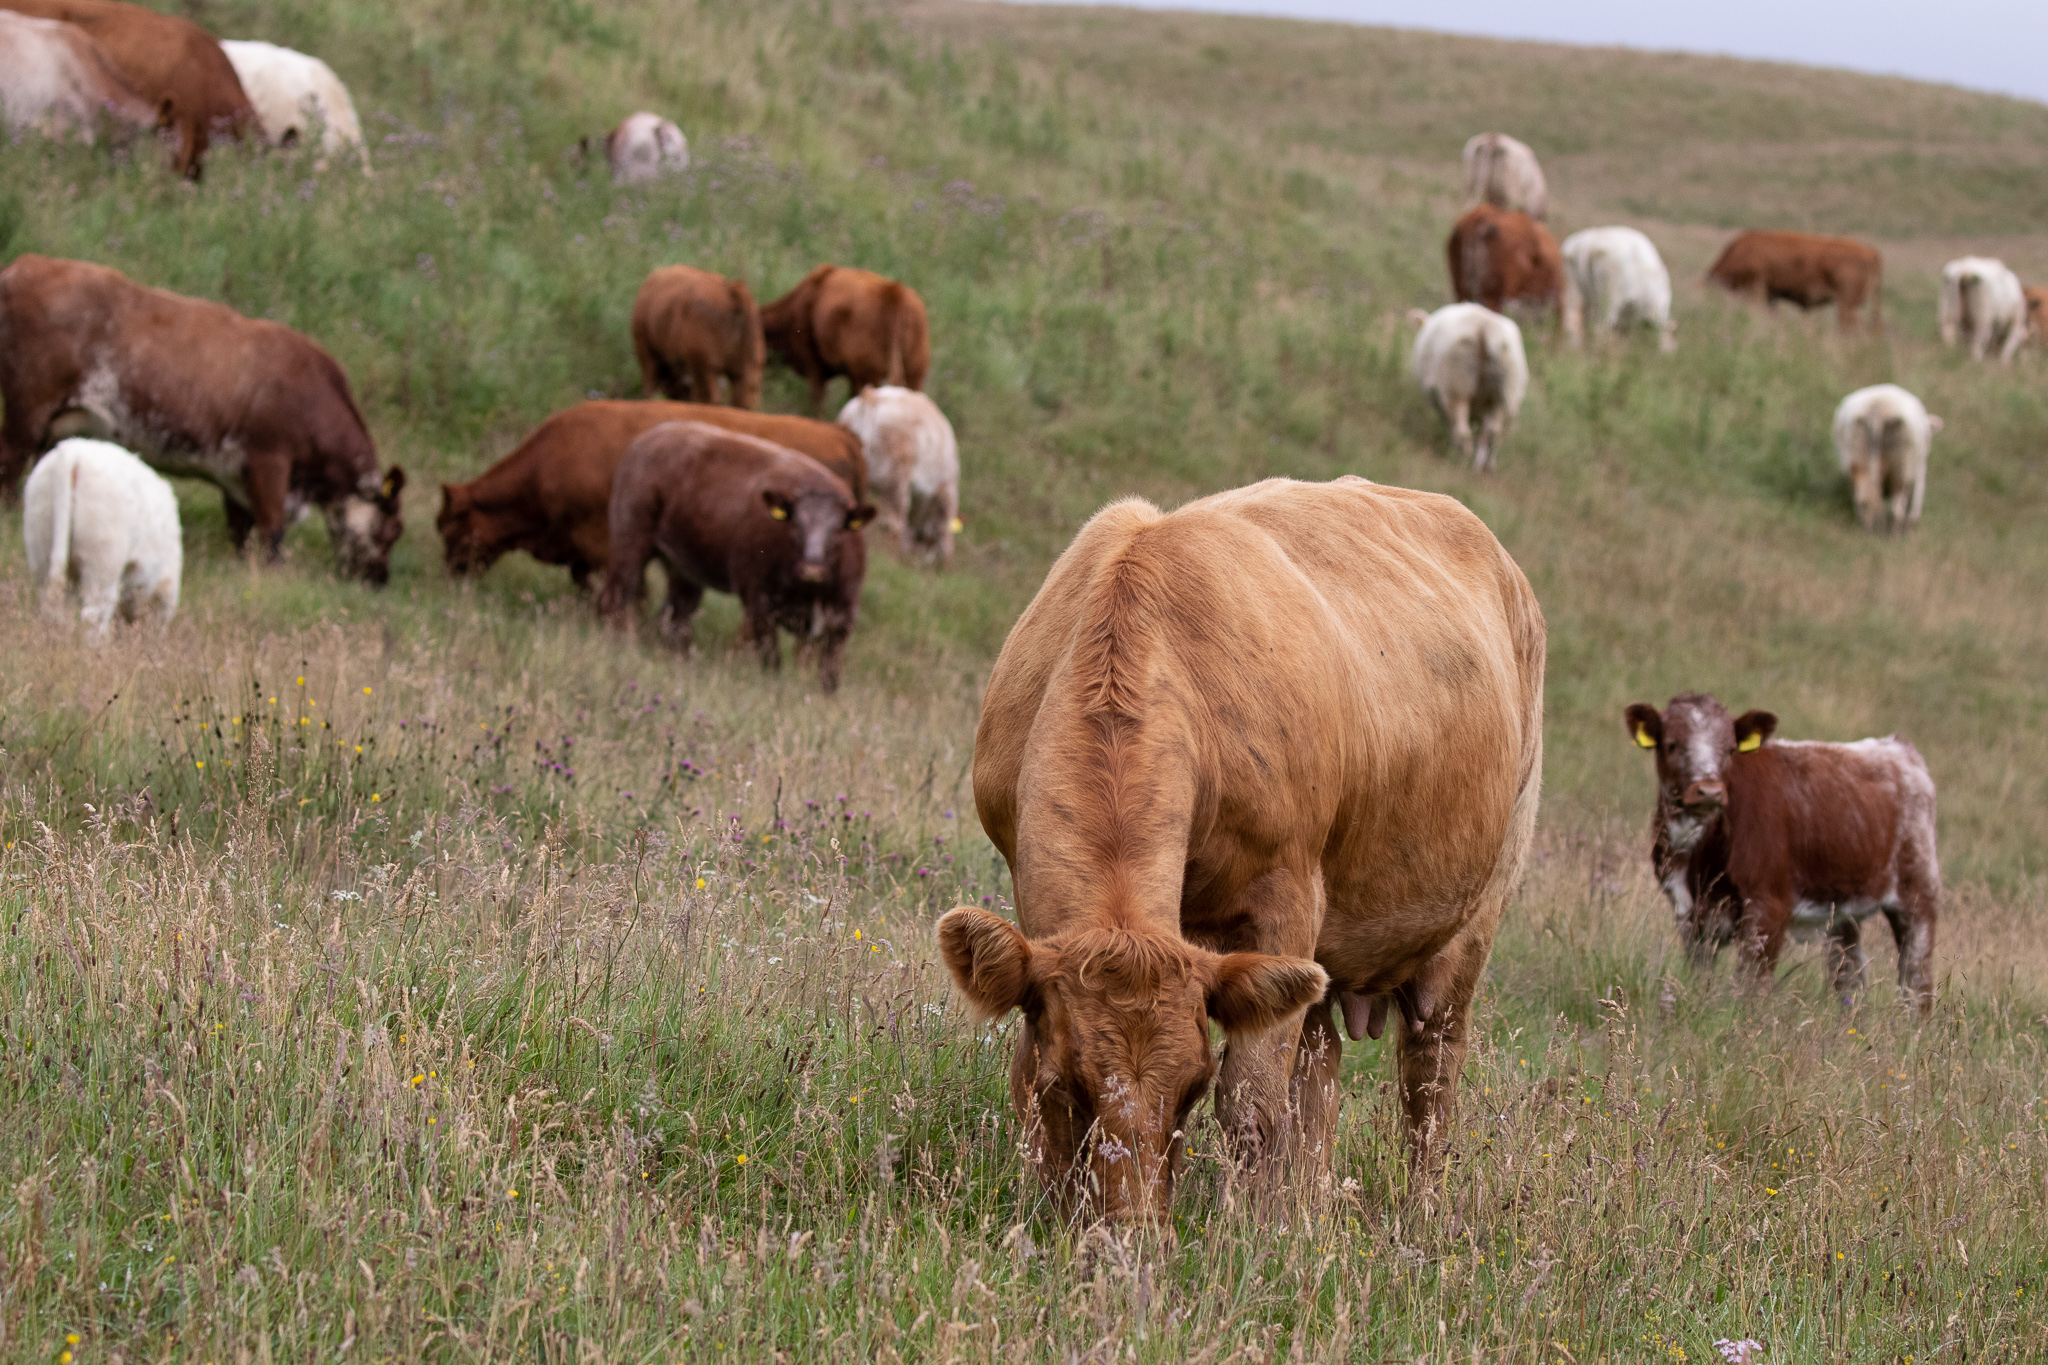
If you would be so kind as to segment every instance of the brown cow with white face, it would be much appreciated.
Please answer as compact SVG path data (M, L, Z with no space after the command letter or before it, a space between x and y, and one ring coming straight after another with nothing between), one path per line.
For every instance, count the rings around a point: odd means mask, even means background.
M340 366L310 338L274 322L244 317L227 306L138 285L112 268L25 254L0 271L0 399L6 406L0 433L0 487L10 488L36 454L68 435L96 435L127 447L161 472L208 480L223 491L229 530L239 551L255 531L269 559L279 558L285 532L301 511L322 509L342 572L380 586L388 579L391 549L401 532L402 468L379 469L377 452Z
M1761 974L1771 975L1787 937L1827 937L1832 985L1845 1001L1863 985L1866 959L1860 944L1860 921L1883 912L1898 944L1900 989L1923 1013L1931 1006L1931 958L1941 887L1936 841L1935 786L1917 750L1896 735L1844 744L1777 740L1775 714L1753 710L1733 719L1711 695L1689 693L1673 698L1662 712L1643 702L1626 707L1625 723L1636 744L1655 753L1659 793L1653 827L1653 867L1677 917L1680 933L1696 961L1704 961L1732 939Z
M1345 478L1321 485L1274 479L1162 512L1137 498L1110 505L1083 528L1009 635L990 680L975 741L974 788L979 819L1014 874L1018 923L981 909L957 908L939 921L938 947L959 991L980 1015L1023 1014L1009 1082L1034 1166L1055 1198L1115 1217L1164 1214L1188 1116L1214 1082L1219 1116L1239 1157L1270 1174L1326 1169L1334 1137L1340 1050L1333 1006L1354 1038L1382 1030L1390 1003L1401 1013L1394 1048L1412 1158L1430 1170L1451 1123L1473 996L1533 834L1541 766L1545 624L1527 580L1481 521L1449 498ZM1211 1054L1208 1019L1229 1039L1221 1061Z

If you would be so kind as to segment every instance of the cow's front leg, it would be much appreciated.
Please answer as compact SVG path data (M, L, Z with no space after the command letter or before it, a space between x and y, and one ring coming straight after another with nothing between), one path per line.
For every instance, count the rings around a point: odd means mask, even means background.
M776 614L772 603L743 598L743 616L737 643L752 647L765 670L779 670L781 663L781 651Z
M255 524L254 517L246 506L232 498L224 495L224 505L227 527L236 555L245 555L250 534Z
M1279 1181L1302 1154L1327 1162L1331 1133L1328 1129L1308 1130L1307 1123L1334 1124L1335 1104L1323 1102L1321 1078L1326 1067L1333 1078L1337 1055L1335 1035L1327 1030L1328 1005L1321 1003L1285 1017L1266 1030L1231 1035L1222 1058L1217 1081L1217 1117L1241 1167L1272 1183ZM1225 916L1230 922L1257 925L1255 943L1230 945L1281 956L1313 958L1325 904L1319 868L1305 875L1279 867L1260 876L1240 892ZM1306 1093L1313 1107L1305 1113L1298 1105ZM1326 1021L1319 1032L1309 1021L1319 1015ZM1303 1056L1308 1044L1318 1048L1316 1057ZM1320 1047L1326 1033L1330 1047Z
M247 457L244 478L249 495L249 510L267 562L275 564L281 560L284 537L289 524L287 504L291 460L286 456L253 452Z
M1852 1005L1856 994L1864 988L1868 959L1860 943L1860 926L1856 920L1842 916L1830 926L1828 934L1828 963L1832 988L1843 1005Z

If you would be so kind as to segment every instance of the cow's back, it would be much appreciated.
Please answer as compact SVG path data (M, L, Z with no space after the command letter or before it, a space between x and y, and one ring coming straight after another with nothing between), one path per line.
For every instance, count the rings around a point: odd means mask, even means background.
M1731 875L1747 895L1763 894L1772 878L1784 876L1799 900L1822 904L1896 900L1903 877L1939 875L1934 858L1935 784L1916 748L1896 735L1847 743L1775 740L1729 767L1728 837Z
M1542 617L1526 581L1482 523L1450 499L1345 478L1325 486L1274 479L1163 514L1136 500L1111 505L1084 528L1011 633L990 682L977 741L974 789L985 829L1017 869L1019 804L1059 803L1048 782L1088 783L1086 772L1057 775L1088 749L1105 708L1165 734L1161 752L1191 752L1199 776L1188 810L1186 912L1200 917L1206 889L1233 881L1230 849L1307 842L1320 850L1333 916L1361 921L1335 939L1344 954L1431 951L1457 927L1441 923L1419 932L1408 911L1469 904L1498 872L1525 802L1531 828L1541 749Z

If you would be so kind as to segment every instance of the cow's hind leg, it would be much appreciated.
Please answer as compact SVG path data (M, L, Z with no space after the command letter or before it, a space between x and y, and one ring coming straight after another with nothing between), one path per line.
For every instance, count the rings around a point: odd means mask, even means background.
M1484 946L1461 938L1452 942L1425 966L1423 971L1395 994L1403 1012L1403 1022L1396 1028L1396 1059L1411 1163L1432 1181L1441 1164L1445 1142L1455 1118L1456 1088L1469 1043L1470 1007L1487 954Z
M1477 459L1474 455L1474 442L1471 424L1471 403L1469 398L1458 398L1449 403L1447 414L1454 446L1464 457Z
M693 619L701 604L704 594L703 587L670 568L668 572L668 589L658 619L658 628L663 639L672 646L687 654L693 652Z
M1854 919L1844 916L1835 920L1828 930L1827 954L1831 985L1838 999L1846 1006L1853 1005L1866 980L1867 957L1860 943L1860 924Z
M765 670L779 670L781 663L781 651L776 613L771 603L763 601L743 601L743 617L736 643L752 647Z

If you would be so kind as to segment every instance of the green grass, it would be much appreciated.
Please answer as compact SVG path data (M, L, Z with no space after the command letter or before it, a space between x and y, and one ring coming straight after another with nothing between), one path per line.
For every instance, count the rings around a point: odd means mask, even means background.
M1703 1361L1717 1336L1762 1338L1772 1360L2031 1360L2044 1332L2048 840L2048 401L2037 356L2008 371L1970 366L1932 340L1939 264L1978 246L2048 277L2048 107L1910 83L1795 68L1238 19L960 4L188 4L211 29L316 51L348 80L374 145L375 177L227 148L197 188L170 180L154 154L0 146L0 251L81 256L307 330L347 368L382 451L416 476L389 589L337 582L315 518L274 571L233 559L215 493L186 484L186 602L169 634L91 651L33 614L15 525L0 537L0 894L0 1356L25 1359L954 1359ZM1537 862L1497 946L1449 1177L1434 1203L1408 1188L1378 1045L1352 1048L1334 1187L1276 1209L1237 1192L1204 1129L1168 1243L1053 1221L1016 1156L1003 1029L971 1028L931 959L930 922L958 901L1001 903L1008 877L974 822L967 772L979 689L1007 628L1081 520L1117 494L1174 502L1263 476L1349 473L1452 493L1483 515L1530 575L1550 622L1546 806ZM722 657L738 613L717 599L688 662L605 636L563 573L518 557L461 586L440 573L433 484L479 471L546 415L590 393L638 395L626 317L641 275L674 260L743 275L770 298L824 258L900 275L931 306L935 394L962 437L965 534L951 574L930 576L877 549L841 696ZM1691 687L1778 712L1791 736L1909 735L1939 781L1947 883L1933 1021L1833 1006L1806 947L1767 996L1683 969L1644 852L1651 779L1618 710ZM1493 476L1465 473L1407 374L1406 308L1441 304L1460 144L1496 125L1534 142L1551 175L1560 229L1632 220L1656 237L1677 279L1681 350L1571 352L1532 334L1533 394ZM1842 341L1824 318L1772 317L1706 293L1699 279L1729 229L1754 223L1860 233L1887 252L1885 337ZM1842 393L1894 378L1943 415L1922 529L1902 543L1858 531L1826 435ZM638 106L674 116L693 141L688 178L622 193L576 147ZM768 406L796 411L802 386L779 373Z

